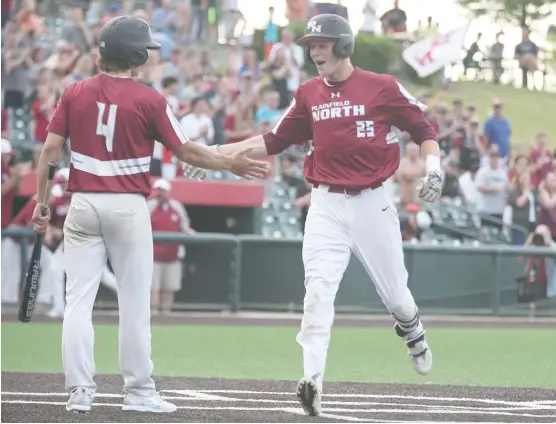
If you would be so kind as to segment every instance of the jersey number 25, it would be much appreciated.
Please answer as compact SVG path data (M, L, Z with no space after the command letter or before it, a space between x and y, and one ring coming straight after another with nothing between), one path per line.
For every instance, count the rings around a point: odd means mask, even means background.
M115 130L117 109L117 105L113 104L109 105L107 122L108 123L104 124L103 120L106 107L106 104L101 102L97 102L98 110L97 123L96 130L96 134L105 138L106 148L108 152L113 152L113 139Z

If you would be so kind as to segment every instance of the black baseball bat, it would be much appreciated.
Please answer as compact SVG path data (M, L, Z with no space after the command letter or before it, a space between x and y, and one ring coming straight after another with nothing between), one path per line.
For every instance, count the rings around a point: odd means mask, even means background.
M25 323L30 322L34 311L34 307L38 290L38 284L40 273L40 263L43 240L44 233L36 233L34 245L21 293L18 317L19 321ZM44 201L41 207L41 212L44 217L48 212L48 206L51 193L54 176L58 166L58 162L54 161L48 164L49 170L45 196Z

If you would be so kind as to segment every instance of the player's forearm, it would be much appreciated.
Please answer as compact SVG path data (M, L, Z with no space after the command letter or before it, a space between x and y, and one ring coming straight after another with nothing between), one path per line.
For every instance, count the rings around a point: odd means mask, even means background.
M256 159L260 159L264 158L268 156L266 145L262 135L258 135L241 142L223 145L219 145L217 149L218 152L224 155L229 156L233 154L237 151L244 148L252 148L248 155L251 158Z
M213 149L209 149L202 145L190 141L180 146L174 153L180 160L196 167L211 170L229 170L231 162L227 155L218 152Z
M438 142L434 140L425 140L421 145L421 154L425 159L427 172L432 172L430 171L436 170L440 171L441 168L440 163L440 150Z
M56 134L49 133L46 140L40 156L38 162L36 174L37 174L37 203L40 204L44 203L45 196L49 171L49 162L58 161L60 154L61 147L66 139Z

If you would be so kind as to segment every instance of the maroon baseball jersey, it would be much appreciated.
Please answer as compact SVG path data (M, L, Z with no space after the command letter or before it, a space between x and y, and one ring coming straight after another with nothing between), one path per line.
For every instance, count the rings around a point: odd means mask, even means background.
M102 73L94 77L71 85L63 93L47 131L70 138L71 148L71 160L68 192L79 192L141 193L147 196L151 193L150 168L155 139L173 151L188 140L182 133L179 124L163 97L154 90L130 78L117 78Z
M311 139L312 144L305 161L304 170L306 179L311 183L345 186L351 188L365 188L388 179L398 168L400 160L400 146L392 127L407 131L417 144L429 139L436 139L436 134L423 113L424 107L414 98L391 76L369 72L357 68L346 81L332 84L321 77L311 79L298 88L291 104L285 114L272 131L263 136L269 154L277 154L293 144L303 144Z

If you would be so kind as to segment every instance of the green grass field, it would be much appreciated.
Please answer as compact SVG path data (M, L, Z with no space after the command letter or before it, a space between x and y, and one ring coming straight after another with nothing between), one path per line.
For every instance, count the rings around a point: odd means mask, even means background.
M549 133L549 141L552 148L556 148L556 121L555 117L556 99L556 94L552 93L519 89L508 86L497 86L491 83L475 82L453 82L450 91L441 93L442 101L449 103L455 98L461 98L466 105L474 104L477 108L481 120L487 119L492 110L491 106L493 98L500 98L504 103L504 112L510 121L513 131L512 144L529 143L537 132L542 131ZM424 89L415 86L411 91L416 95Z
M326 377L327 381L434 383L488 386L531 387L556 388L556 330L528 330L432 329L428 334L435 360L433 372L425 378L415 374L405 355L404 345L389 328L346 328L338 327L333 330ZM295 340L297 327L225 326L153 326L153 358L156 375L197 377L296 380L302 374L301 351ZM61 340L61 324L32 324L2 323L2 371L39 372L62 372L60 352ZM117 350L117 327L113 325L96 325L96 364L98 373L118 373Z

